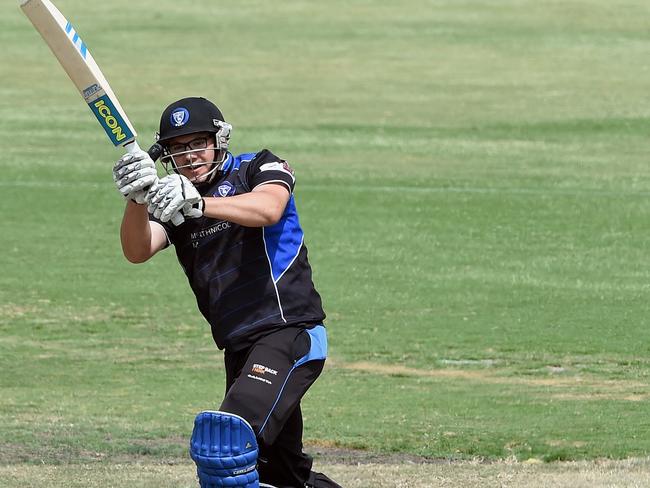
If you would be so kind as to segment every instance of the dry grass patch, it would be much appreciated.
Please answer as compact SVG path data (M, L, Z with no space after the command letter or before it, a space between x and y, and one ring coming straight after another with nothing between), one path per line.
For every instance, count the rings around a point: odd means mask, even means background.
M565 389L575 389L580 391L550 393L546 392L544 397L562 400L620 400L634 402L640 402L650 399L650 394L640 392L649 390L650 386L648 382L621 379L613 380L606 380L583 374L574 376L550 377L500 376L498 370L492 369L481 369L471 370L443 368L439 369L420 369L403 366L368 362L364 361L349 363L330 360L330 367L373 374L389 376L398 375L403 376L466 380L485 384L506 385L518 385L530 387L543 387Z
M629 460L540 464L502 461L494 463L468 462L449 463L443 462L425 464L405 463L393 464L380 462L364 464L318 463L315 468L326 472L346 488L429 488L433 487L460 488L490 487L529 488L555 487L586 488L626 488L650 486L650 458ZM89 464L77 464L53 466L15 465L0 466L0 479L4 488L48 487L53 488L121 487L138 488L197 488L194 466L190 461L178 464L140 463L110 464L98 462Z

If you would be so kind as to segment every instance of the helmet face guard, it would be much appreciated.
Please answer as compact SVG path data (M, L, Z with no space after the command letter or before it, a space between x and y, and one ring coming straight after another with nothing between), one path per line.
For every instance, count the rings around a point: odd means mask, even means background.
M202 144L199 138L187 144L177 144L184 147L180 151L162 143L163 147L163 151L161 159L161 163L168 174L172 172L177 172L181 169L186 168L194 169L199 166L212 165L213 167L208 174L203 175L209 177L221 168L226 161L228 156L228 148L230 133L232 126L226 122L218 121L218 129L214 134L213 138L205 138ZM184 155L203 152L208 149L214 149L214 161L204 161L200 160L188 162ZM210 148L208 139L212 139L214 145ZM195 141L199 141L198 145Z
M232 126L226 122L220 110L211 102L205 98L191 97L179 100L168 106L162 114L160 122L160 129L157 135L157 141L164 147L161 162L168 173L185 168L194 168L205 165L214 165L208 174L201 177L207 176L209 181L214 173L221 168L227 159L228 147ZM192 146L193 140L186 144L179 144L184 149L171 152L169 142L175 138L186 135L203 132L214 134L214 148L208 148L206 143L196 143ZM213 161L206 162L202 161L187 163L176 158L190 154L204 151L207 149L214 149L215 156Z

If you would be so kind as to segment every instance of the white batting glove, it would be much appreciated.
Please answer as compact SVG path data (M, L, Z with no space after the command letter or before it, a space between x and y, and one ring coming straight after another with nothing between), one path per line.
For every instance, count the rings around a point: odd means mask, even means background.
M205 201L201 198L198 202L192 203L193 204L188 203L183 207L182 212L183 216L187 218L197 218L202 217L205 205Z
M202 198L198 191L190 181L184 176L177 174L173 174L164 177L153 184L146 197L149 213L162 222L167 222L171 220L176 226L184 221L183 216L190 218L196 218L202 216Z
M139 151L135 153L127 153L119 159L113 168L113 178L118 190L125 198L130 199L140 204L146 203L145 199L148 188L158 180L155 164L145 151Z

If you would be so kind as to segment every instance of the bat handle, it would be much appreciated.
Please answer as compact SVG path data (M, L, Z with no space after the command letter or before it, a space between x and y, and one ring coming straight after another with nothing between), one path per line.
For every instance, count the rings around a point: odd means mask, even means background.
M156 143L147 151L149 155L155 162L160 156L162 152L162 146ZM124 146L129 153L133 154L142 150L135 139L129 143ZM174 215L171 220L174 225L177 226L183 223L185 220L182 214L179 212Z
M141 150L136 140L134 139L133 141L129 143L124 146L127 151L132 154L133 154Z

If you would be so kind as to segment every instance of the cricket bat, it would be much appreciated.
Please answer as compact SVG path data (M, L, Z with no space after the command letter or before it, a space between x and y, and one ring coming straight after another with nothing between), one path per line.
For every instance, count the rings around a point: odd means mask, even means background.
M26 0L21 3L21 8L52 51L104 129L111 142L116 146L123 145L130 153L139 149L136 140L137 133L90 52L71 24L49 0Z
M23 0L20 6L60 63L104 129L110 141L116 146L123 146L131 153L141 150L136 141L137 133L110 86L90 52L71 24L50 0ZM156 143L147 152L155 162L162 153L162 146ZM179 214L172 220L177 224L183 221L183 217Z

